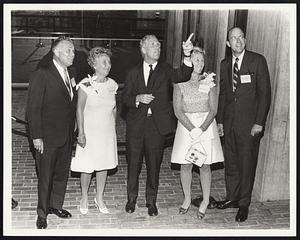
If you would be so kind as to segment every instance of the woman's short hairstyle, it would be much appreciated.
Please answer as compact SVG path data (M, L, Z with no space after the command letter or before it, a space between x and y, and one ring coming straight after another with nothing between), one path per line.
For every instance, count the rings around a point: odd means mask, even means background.
M203 48L196 46L195 45L192 51L192 53L199 53L203 55L204 58L205 56L205 50Z
M94 67L96 59L100 57L102 55L107 55L110 59L112 55L112 54L111 50L103 47L96 47L92 48L89 52L89 54L87 60L88 64L92 67Z

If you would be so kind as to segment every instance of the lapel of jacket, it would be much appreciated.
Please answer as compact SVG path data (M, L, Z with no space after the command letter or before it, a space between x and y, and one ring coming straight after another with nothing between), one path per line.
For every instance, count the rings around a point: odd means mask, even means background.
M54 78L57 82L59 87L62 91L64 96L70 101L71 101L71 99L68 91L66 85L65 87L64 81L61 76L54 64L52 60L50 63L50 67L51 71L54 76Z
M245 51L241 65L239 72L239 80L237 86L236 92L237 92L241 84L241 78L240 76L245 74L247 71L249 60L249 56L246 50Z
M68 66L68 70L70 81L71 87L73 92L73 96L72 101L73 102L77 103L77 96L76 83L75 78L76 76L74 72L75 71L74 67L70 66L69 68ZM75 83L74 87L72 84L72 78Z
M241 74L243 75L248 72L249 59L249 55L247 51L245 50L244 56L242 62L241 67L239 73L240 71L240 76Z
M228 83L231 89L232 94L233 92L232 73L232 56L230 55L227 59L227 75Z
M147 87L148 90L152 89L155 82L160 74L161 68L161 64L159 63L158 62L154 70L150 79L148 80Z
M145 90L146 88L144 76L143 65L143 61L142 63L139 67L137 73L138 84L138 88L141 90Z

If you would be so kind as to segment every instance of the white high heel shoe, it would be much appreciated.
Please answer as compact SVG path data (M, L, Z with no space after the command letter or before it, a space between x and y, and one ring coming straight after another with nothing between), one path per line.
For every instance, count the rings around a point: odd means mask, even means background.
M108 214L109 212L109 211L106 206L102 208L99 207L101 206L99 206L97 201L95 197L94 200L94 201L98 209L101 213Z
M81 205L81 201L83 200L80 200L80 202L79 209L81 214L86 215L88 212L88 207L86 208L82 208Z

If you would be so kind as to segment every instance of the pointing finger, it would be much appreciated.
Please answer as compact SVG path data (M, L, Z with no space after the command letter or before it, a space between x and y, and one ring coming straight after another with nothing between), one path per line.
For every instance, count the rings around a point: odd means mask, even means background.
M187 44L191 39L194 33L191 33L186 41Z

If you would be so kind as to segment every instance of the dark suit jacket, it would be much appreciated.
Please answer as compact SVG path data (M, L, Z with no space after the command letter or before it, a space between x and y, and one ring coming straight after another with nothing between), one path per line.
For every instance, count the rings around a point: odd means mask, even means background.
M239 75L251 75L251 82L247 83L241 83L240 78L235 93L232 91L232 56L228 57L222 60L220 68L220 89L218 110L217 117L217 122L224 124L225 135L233 126L238 131L249 135L254 124L264 126L269 109L271 96L269 70L265 59L262 55L246 50L244 55L239 73Z
M31 138L34 139L42 138L46 147L58 147L63 145L72 134L74 130L76 111L77 93L74 87L73 92L74 95L72 101L71 100L68 92L63 80L53 62L52 60L48 65L35 71L30 78L28 94L27 111L27 117L29 126L29 130ZM73 68L68 69L70 79L75 78Z
M125 86L123 90L123 104L129 109L126 117L127 125L127 133L132 137L142 136L144 129L144 125L149 107L151 108L154 121L160 134L165 135L173 131L175 127L175 121L174 114L171 102L170 89L171 85L174 80L177 81L178 77L178 71L180 71L180 76L190 76L192 68L186 67L185 65L176 71L168 64L159 62L155 68L151 78L146 87L145 84L143 69L143 62L127 72L128 73L125 82ZM149 105L141 103L139 105L136 109L136 96L139 94L145 94L148 93L152 93L155 98Z

